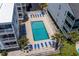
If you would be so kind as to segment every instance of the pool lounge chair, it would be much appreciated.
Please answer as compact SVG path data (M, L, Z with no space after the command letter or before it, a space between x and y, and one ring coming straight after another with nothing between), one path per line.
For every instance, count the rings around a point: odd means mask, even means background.
M43 14L39 13L39 16L42 17L42 15Z
M56 46L56 42L52 41L52 46L55 47Z
M35 16L36 17L37 17L36 13Z
M39 43L38 45L37 43L38 49L40 49Z
M44 47L43 43L41 43L41 46Z
M33 46L31 45L29 45L30 50L34 49L33 48Z
M33 19L35 17L34 13L33 15Z
M36 49L36 44L34 44L34 48Z
M50 42L48 42L51 47L52 43L49 41Z
M37 17L39 17L39 14L37 14Z
M45 45L47 48L47 43L45 41Z

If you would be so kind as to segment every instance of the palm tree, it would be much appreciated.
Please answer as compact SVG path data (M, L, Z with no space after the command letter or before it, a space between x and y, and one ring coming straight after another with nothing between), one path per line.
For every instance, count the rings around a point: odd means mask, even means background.
M71 31L73 32L68 33L70 38L72 39L70 40L74 43L78 41L79 41L79 33L75 31Z
M42 11L45 7L46 9L48 5L47 3L40 3L39 6Z
M43 15L45 15L47 12L47 8L48 4L46 3L41 3L40 2L39 7Z
M27 43L29 43L27 38L25 37L27 36L22 36L18 41L19 45L21 49L25 49L23 48L29 44Z
M54 39L56 39L56 48L54 49L58 49L59 45L60 47L60 55L61 53L61 49L63 45L63 40L65 39L63 35L64 34L59 33L55 33L54 36L51 37Z

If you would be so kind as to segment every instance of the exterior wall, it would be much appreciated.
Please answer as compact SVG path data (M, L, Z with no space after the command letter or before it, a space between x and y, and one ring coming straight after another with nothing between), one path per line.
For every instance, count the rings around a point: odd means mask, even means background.
M17 11L16 6L15 4L14 6L13 16L12 25L13 25L16 37L19 38L19 24L17 12L16 9Z
M57 4L53 3L49 3L48 5L48 9L51 14L52 15L54 19L57 23L60 28L62 28L63 25L66 18L66 12L69 11L73 14L69 6L67 5L69 4L65 4L55 3Z
M11 48L17 48L18 47L18 44L17 44L17 38L16 38L16 35L15 36L14 27L12 26L12 23L3 23L3 24L0 24L0 26L2 26L2 27L0 27L0 46L2 47L0 49L11 49ZM11 25L7 27L7 25ZM4 29L2 29L4 27ZM4 26L5 26L5 27Z
M22 5L21 3L17 3L15 4L16 12L17 16L18 16L18 20L23 20L23 16L24 16L23 12ZM18 10L19 7L21 10ZM20 13L21 15L20 17L19 15Z
M48 6L48 10L51 15L54 19L54 20L62 32L65 32L65 30L63 30L63 25L68 32L71 28L68 28L66 25L68 24L65 24L66 18L69 18L67 20L69 23L70 25L70 22L73 27L74 21L72 21L72 24L70 18L67 17L68 10L74 17L74 15L69 5L70 4L63 3L65 4L61 3L49 3Z
M16 4L16 9L18 17L18 20L22 20L20 21L24 20L24 16L28 15L27 14L28 9L31 10L27 7L29 7L29 3L25 4L27 3L16 3L15 6ZM19 9L19 10L18 11L18 9ZM22 16L19 16L20 15Z
M38 3L16 3L15 6L16 4L16 9L18 17L18 21L19 19L21 21L26 19L27 17L27 11L31 11L37 8L38 7ZM20 18L19 15L19 14L21 14ZM18 9L19 9L19 10L18 11Z
M0 49L8 49L19 48L18 44L17 39L19 36L19 27L18 16L16 15L16 11L15 4L13 9L15 9L13 11L12 22L10 22L0 23Z

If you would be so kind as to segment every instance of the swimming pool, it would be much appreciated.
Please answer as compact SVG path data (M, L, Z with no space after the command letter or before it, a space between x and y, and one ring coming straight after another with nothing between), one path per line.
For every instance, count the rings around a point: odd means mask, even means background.
M49 37L45 27L43 21L32 21L31 23L33 36L34 41L44 40L49 39Z

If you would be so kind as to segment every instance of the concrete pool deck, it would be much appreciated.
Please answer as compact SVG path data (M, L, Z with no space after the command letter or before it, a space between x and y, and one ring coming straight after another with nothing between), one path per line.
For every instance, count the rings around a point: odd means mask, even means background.
M26 49L25 52L20 50L16 51L14 51L8 52L8 56L46 56L47 55L59 53L59 51L54 49L55 48L50 47L46 47L46 48L34 50L32 51L30 51L27 53Z
M40 17L29 18L29 20L25 23L26 25L27 38L29 38L29 42L32 44L34 44L38 42L42 42L46 40L38 41L34 41L32 31L31 25L31 21L43 21L43 22L48 33L50 40L51 38L51 36L55 34L54 33L58 32L55 30L57 30L55 26L56 25L52 25L49 20L52 20L50 19L52 18L48 17L47 13L46 16L45 14L43 18L42 16ZM36 12L31 12L33 14ZM27 14L30 15L30 13Z
M33 45L36 44L38 44L46 42L52 41L51 38L52 34L53 36L55 32L56 34L58 31L54 23L48 14L43 15L45 16L37 17L29 18L29 20L25 22L27 35L25 36L29 39L29 43ZM21 51L21 50L9 52L8 55L9 56L30 56L28 55L33 56L34 54L34 56L38 55L39 57L41 55L42 56L46 55L59 53L59 50L55 50L55 48L50 46L49 44L46 48L46 46L44 47L40 47L40 49L36 48L38 49L33 49L31 52L30 50L28 54L26 49L25 52ZM34 41L32 31L31 25L31 21L43 21L44 24L50 38L51 39L37 41ZM40 13L40 11L35 11L31 12L28 12L28 16L32 14Z
M52 41L51 38L51 36L58 32L58 31L55 25L52 20L48 14L43 15L45 16L38 17L34 17L30 18L29 16L29 20L25 23L26 27L27 37L29 40L30 44L35 45L33 44L38 44L50 41ZM49 36L49 39L46 40L34 41L32 32L31 21L43 21L44 24ZM37 54L40 50L40 52L44 52L47 47L45 47L43 48L35 50L37 49L34 50L34 48L32 52L29 53L31 54L32 53L33 55L34 51L37 51ZM52 49L49 45L48 47L50 47L46 50L55 52L55 50L52 46ZM37 12L33 11L35 12L30 12L32 13L28 12L28 16L32 15L30 14L35 14L39 12L35 11Z

